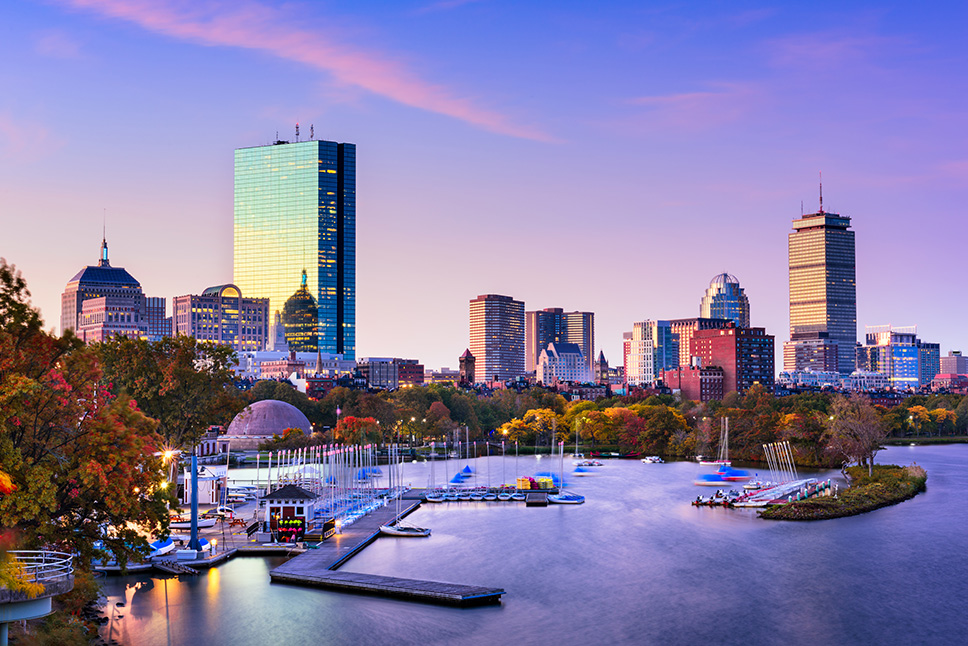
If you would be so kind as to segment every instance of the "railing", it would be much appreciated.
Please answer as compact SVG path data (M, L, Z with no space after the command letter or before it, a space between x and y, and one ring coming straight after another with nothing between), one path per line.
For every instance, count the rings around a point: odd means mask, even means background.
M40 550L21 550L8 552L14 556L19 567L16 576L22 580L42 583L67 577L73 574L73 555L59 552Z

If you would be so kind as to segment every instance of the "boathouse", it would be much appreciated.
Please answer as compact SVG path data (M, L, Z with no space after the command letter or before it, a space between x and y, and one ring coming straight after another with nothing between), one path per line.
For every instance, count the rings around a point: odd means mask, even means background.
M266 507L265 517L268 522L268 531L272 533L274 539L281 542L293 542L302 540L309 522L315 517L315 505L317 496L308 490L293 484L288 484L263 497Z

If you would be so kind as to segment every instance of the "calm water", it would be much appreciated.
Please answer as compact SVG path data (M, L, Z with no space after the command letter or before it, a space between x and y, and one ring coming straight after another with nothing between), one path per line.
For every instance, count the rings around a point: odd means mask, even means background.
M811 523L761 522L752 511L696 508L687 504L699 491L690 482L702 467L687 462L648 466L637 461L608 461L598 477L574 478L572 489L587 496L586 505L527 508L521 503L454 503L422 506L410 519L434 530L430 539L380 539L344 566L345 570L506 588L502 606L459 609L271 584L267 573L280 559L237 558L196 578L112 578L106 582L110 613L119 613L103 634L129 645L230 644L234 646L277 644L668 644L964 644L968 638L968 556L968 445L936 447L895 447L879 454L879 462L921 463L929 471L928 491L908 502L858 517ZM417 487L426 484L429 464L408 465L408 477ZM519 458L518 473L534 473L535 458ZM491 458L491 482L501 481L501 458ZM508 480L515 474L513 458L503 464ZM479 481L485 481L483 460L478 460ZM117 600L128 600L126 608L114 609ZM438 462L438 481L445 475Z

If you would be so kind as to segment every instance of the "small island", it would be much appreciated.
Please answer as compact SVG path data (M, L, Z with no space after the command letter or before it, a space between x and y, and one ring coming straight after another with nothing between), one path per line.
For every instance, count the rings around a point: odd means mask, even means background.
M792 502L763 510L760 514L761 518L779 520L822 520L856 515L908 500L926 488L927 473L923 468L915 464L905 467L894 465L873 465L872 469L856 466L845 469L852 486L836 495Z

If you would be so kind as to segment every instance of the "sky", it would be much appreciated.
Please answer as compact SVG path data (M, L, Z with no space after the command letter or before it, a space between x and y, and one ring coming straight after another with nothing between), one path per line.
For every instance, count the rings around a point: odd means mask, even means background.
M481 293L510 294L531 310L549 307L596 312L596 344L612 365L621 364L621 336L638 320L695 317L708 282L723 270L736 276L750 299L752 323L775 335L778 355L789 336L787 242L792 220L817 209L821 172L825 210L851 217L856 234L858 335L866 325L917 325L921 339L968 352L963 252L968 226L968 40L968 5L960 2L529 2L474 0L359 2L240 0L51 0L0 2L0 255L21 270L49 328L59 327L61 291L84 265L96 264L105 222L112 265L125 267L151 296L171 298L232 281L233 151L313 129L317 138L357 144L357 355L419 358L428 368L455 367L468 342L468 301Z

